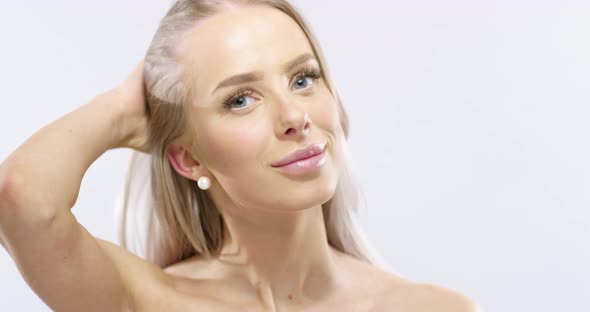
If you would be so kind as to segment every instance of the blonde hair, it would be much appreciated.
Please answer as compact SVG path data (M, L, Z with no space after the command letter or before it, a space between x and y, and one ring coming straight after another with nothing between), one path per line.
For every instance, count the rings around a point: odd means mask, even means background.
M167 149L170 143L180 138L188 128L185 107L190 97L190 90L186 87L179 55L179 47L189 30L200 20L236 5L265 5L280 10L292 18L300 27L307 37L318 61L326 83L336 100L338 105L344 137L348 138L349 124L348 117L340 99L331 81L324 57L317 40L302 17L291 4L284 0L180 0L175 2L160 23L145 58L144 76L150 121L149 138L152 149L149 154L133 151L121 198L121 209L118 216L120 242L122 246L161 267L165 267L192 255L213 256L218 254L223 244L223 218L206 192L199 189L195 182L176 173L167 158ZM370 246L362 231L357 219L358 207L364 202L350 170L350 158L344 149L344 160L335 196L322 206L328 242L332 247L353 257L386 269L386 265Z

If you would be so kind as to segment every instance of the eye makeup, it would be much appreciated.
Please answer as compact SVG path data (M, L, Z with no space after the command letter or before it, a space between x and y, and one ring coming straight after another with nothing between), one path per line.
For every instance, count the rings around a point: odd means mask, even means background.
M241 87L229 93L222 101L224 109L230 111L232 110L235 111L243 110L243 108L239 108L235 109L233 105L237 103L236 101L245 98L243 97L251 96L254 92L250 88L246 87ZM315 65L307 64L302 66L301 66L295 75L295 82L299 81L306 78L312 78L314 83L322 77L320 69ZM243 99L241 102L244 103Z

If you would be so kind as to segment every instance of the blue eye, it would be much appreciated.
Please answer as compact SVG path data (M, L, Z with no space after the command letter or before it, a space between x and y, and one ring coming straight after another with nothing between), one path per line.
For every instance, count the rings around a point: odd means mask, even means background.
M236 93L231 95L223 101L224 105L225 108L229 110L235 109L236 110L240 110L247 106L247 103L246 98L252 95L253 91L245 89L241 89L236 92Z
M294 86L299 87L297 90L306 88L307 87L317 80L321 78L321 74L319 70L320 69L314 68L316 67L307 66L297 75L297 79L294 84Z
M223 100L223 105L226 110L232 111L238 111L245 110L255 99L251 97L253 95L253 91L249 89L245 88L241 88L236 91L228 96ZM317 80L321 78L321 74L319 69L311 66L306 66L296 75L296 79L293 85L295 90L300 90L305 89L309 87ZM250 101L246 100L250 97Z
M313 80L308 82L306 79L311 79L311 77L302 77L295 82L295 86L297 86L303 88L307 87L309 84L313 83Z

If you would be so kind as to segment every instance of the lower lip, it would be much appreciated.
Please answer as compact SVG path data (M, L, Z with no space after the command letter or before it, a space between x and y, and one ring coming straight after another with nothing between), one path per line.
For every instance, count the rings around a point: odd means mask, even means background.
M276 168L286 173L296 175L300 175L312 172L317 170L322 167L326 160L326 154L324 150L323 152L314 156L301 160L282 166Z

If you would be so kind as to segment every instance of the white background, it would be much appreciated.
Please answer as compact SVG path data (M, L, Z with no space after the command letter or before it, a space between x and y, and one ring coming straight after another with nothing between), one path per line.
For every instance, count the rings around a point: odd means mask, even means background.
M351 150L370 208L361 218L371 240L394 268L413 280L444 285L470 296L489 311L590 311L590 190L590 5L564 1L417 1L300 1L295 2L317 33L337 85L350 114L352 126ZM0 160L41 127L120 82L144 54L159 21L169 6L170 1L5 1L0 3ZM79 198L74 211L80 222L94 235L114 241L113 203L121 185L129 150L109 151L95 162L85 176ZM11 258L0 247L0 311L49 311L21 278Z

